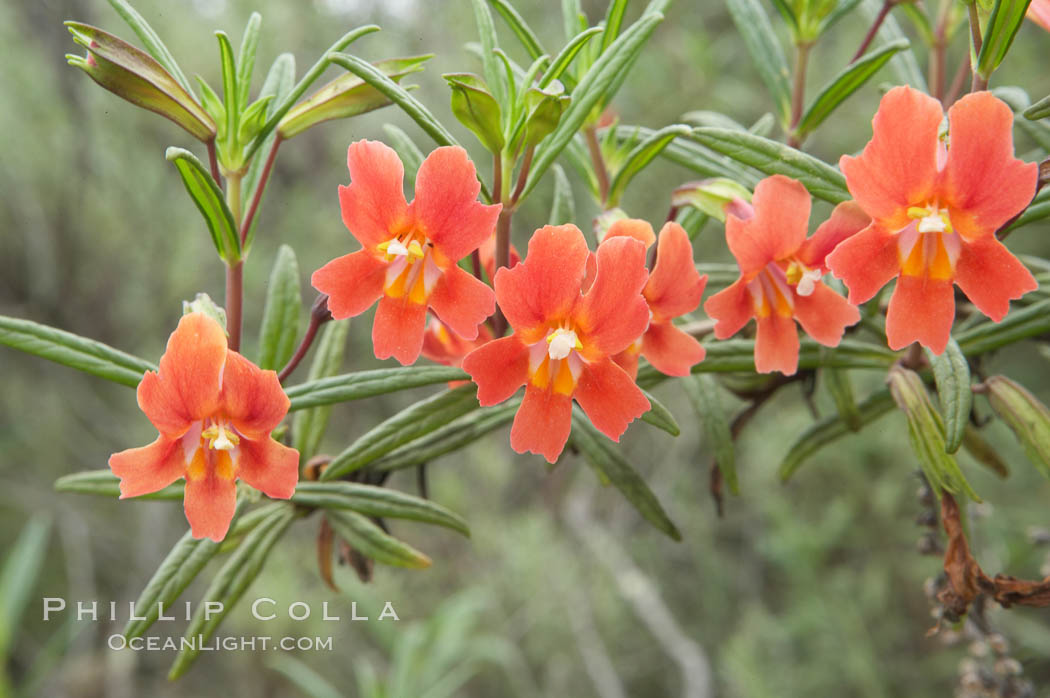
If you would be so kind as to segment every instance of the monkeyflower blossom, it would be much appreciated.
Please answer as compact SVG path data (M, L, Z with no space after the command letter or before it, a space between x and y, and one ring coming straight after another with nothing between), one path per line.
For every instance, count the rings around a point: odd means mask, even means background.
M693 311L698 307L708 278L699 274L694 264L692 246L685 230L677 223L667 222L660 232L655 265L642 292L650 310L650 323L645 333L614 358L632 377L637 375L639 355L643 356L658 370L668 375L677 376L688 375L692 366L703 360L706 352L697 340L672 324L672 319ZM604 239L626 236L639 240L648 248L657 240L651 225L645 221L634 219L622 219L611 225Z
M379 300L372 331L375 356L383 360L392 356L405 366L416 361L421 351L428 307L458 335L468 340L477 338L479 324L496 310L492 289L457 266L457 261L470 254L492 236L501 205L483 205L476 200L480 189L474 166L463 149L457 146L437 148L423 161L416 178L416 198L409 204L403 194L403 166L395 151L381 142L359 141L349 146L347 158L351 184L338 188L343 222L364 249L335 259L312 274L312 285L329 296L328 307L336 320L361 314Z
M644 245L629 237L616 237L600 244L596 256L593 283L582 293L590 252L581 231L572 224L539 228L530 240L525 260L511 269L502 268L495 274L495 291L498 303L514 332L509 336L491 341L465 356L462 366L478 386L478 399L481 405L494 405L511 397L524 383L526 391L511 428L511 445L514 451L539 453L553 464L561 453L570 434L572 403L574 398L598 430L617 441L630 422L649 409L649 402L628 374L611 359L643 334L649 320L649 311L641 292L647 278Z
M833 248L868 224L869 218L853 203L836 206L830 218L807 240L811 199L802 183L777 174L760 182L754 191L752 216L746 220L729 213L726 222L727 243L741 270L739 280L706 301L704 309L716 322L714 333L717 338L725 339L739 331L752 317L756 319L755 360L756 371L764 373L779 371L789 376L796 373L800 346L795 321L817 342L826 346L837 346L846 328L861 320L857 308L822 282L826 270L825 257Z
M1026 17L1040 26L1050 33L1050 0L1033 0L1027 9Z
M115 453L108 459L111 470L120 478L121 498L138 496L159 490L185 477L184 509L194 538L224 539L234 514L237 478L273 498L288 499L293 495L298 479L299 452L274 441L269 435L287 413L290 403L273 371L263 371L235 351L228 349L225 333L217 321L201 312L185 314L169 339L157 372L147 371L137 389L138 405L161 434L151 445Z
M1008 106L987 91L964 96L948 110L948 142L939 137L943 114L939 101L909 87L895 87L884 96L873 121L873 137L858 157L842 156L840 165L852 196L873 221L867 228L843 243L827 258L832 273L847 285L851 302L858 305L870 299L895 276L898 280L887 311L886 328L889 348L897 350L917 341L939 355L946 348L955 316L954 283L983 313L998 322L1009 312L1009 302L1038 287L1032 275L995 237L996 230L1028 205L1035 192L1038 166L1015 159L1012 140L1013 115Z

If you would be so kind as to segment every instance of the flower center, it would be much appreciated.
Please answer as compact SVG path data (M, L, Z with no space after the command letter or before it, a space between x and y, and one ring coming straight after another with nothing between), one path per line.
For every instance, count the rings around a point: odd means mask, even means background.
M545 338L529 346L529 368L530 382L535 386L542 389L551 389L560 394L572 396L578 379L586 360L579 354L584 346L573 329L565 327L551 329Z
M207 439L209 449L231 451L239 445L240 438L231 426L223 420L219 419L214 421L206 428L202 430L201 435L202 442Z
M768 317L774 312L780 315L791 317L794 311L794 295L790 285L790 281L785 272L776 262L770 262L747 284L747 288L751 295L756 316L760 318ZM800 280L803 272L798 272Z
M815 290L816 283L820 281L823 275L819 268L809 268L797 259L793 259L789 264L785 272L785 277L788 284L795 286L796 293L801 296L810 296Z
M909 207L907 213L913 222L901 230L898 235L898 250L903 274L911 276L924 276L937 280L945 280L954 278L954 268L961 249L960 237L954 233L948 210L935 202L924 207Z
M907 214L910 218L918 220L917 229L919 233L953 233L953 229L951 225L949 214L947 209L940 208L935 205L924 207L911 207L907 209Z
M416 228L411 228L376 246L377 251L384 253L388 264L384 286L385 293L389 296L399 298L407 295L411 303L424 304L442 272L434 260L432 244L427 241L423 232Z
M547 336L546 341L548 345L548 352L549 358L557 360L564 359L574 350L579 350L583 348L582 344L574 331L562 328L558 328Z

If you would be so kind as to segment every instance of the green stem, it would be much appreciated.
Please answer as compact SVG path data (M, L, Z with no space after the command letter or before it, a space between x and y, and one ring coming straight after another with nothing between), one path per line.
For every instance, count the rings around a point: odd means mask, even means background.
M797 132L797 128L801 120L804 103L806 74L809 53L812 43L802 42L797 45L796 62L792 93L791 118L788 141L789 146L796 148L801 144L801 137Z
M973 50L972 56L979 57L981 51L982 41L980 29L980 23L978 11L976 3L968 4L969 20ZM988 80L980 75L976 60L972 66L972 76L971 91L975 92L987 89Z

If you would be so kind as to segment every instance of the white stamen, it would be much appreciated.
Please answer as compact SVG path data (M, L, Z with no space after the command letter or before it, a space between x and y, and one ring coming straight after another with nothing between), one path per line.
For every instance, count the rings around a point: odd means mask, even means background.
M567 357L575 347L578 340L575 332L570 330L558 329L552 335L547 338L548 346L548 354L551 359L559 360Z
M939 211L924 217L919 220L918 227L918 232L923 233L928 233L932 232L939 233L945 232L946 226L944 218Z
M802 273L802 277L796 286L796 293L800 296L809 296L814 292L816 283L820 281L822 277L820 269L807 269Z
M399 239L392 239L387 247L386 252L388 255L397 256L406 256L410 253L408 249Z
M229 439L226 428L220 425L218 428L218 434L211 444L211 448L218 450L232 451L237 446Z

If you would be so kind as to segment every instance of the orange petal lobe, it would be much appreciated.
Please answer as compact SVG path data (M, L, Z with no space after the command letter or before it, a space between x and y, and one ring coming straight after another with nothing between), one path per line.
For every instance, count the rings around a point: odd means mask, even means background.
M573 312L586 352L597 352L607 356L623 350L643 334L649 322L649 310L641 291L648 277L645 261L645 247L636 240L628 237L615 237L602 243L596 252L597 270L594 281Z
M452 266L445 271L437 282L428 300L429 306L443 322L463 338L472 340L478 337L478 326L495 311L495 295L488 286L457 266Z
M550 463L554 463L562 452L567 441L571 428L572 397L551 390L541 389L530 384L526 388L525 396L515 416L511 430L510 443L513 450L519 453L531 452L541 455Z
M328 307L334 319L342 319L358 315L369 309L383 293L387 263L376 257L370 250L361 250L332 260L312 274L311 283L317 290L329 296Z
M347 161L351 181L350 186L339 186L339 196L343 222L354 237L366 248L371 248L393 236L392 230L406 218L407 204L403 191L403 166L396 152L387 145L374 141L362 140L349 145Z
M657 240L652 227L647 221L636 219L621 219L614 222L609 228L603 240L607 240L613 237L622 236L631 237L643 243L647 249Z
M661 231L658 242L656 263L643 290L643 294L656 321L673 318L693 311L698 307L708 278L699 274L694 264L692 246L685 230L678 223L668 222Z
M261 369L237 352L229 351L223 378L221 412L232 421L238 432L249 439L259 439L267 437L278 425L287 413L290 403L274 371Z
M611 359L607 358L600 361L586 365L580 376L573 396L596 428L614 441L618 441L630 422L644 414L650 407L649 401L627 373Z
M184 475L186 468L186 461L180 442L160 436L156 441L144 447L128 449L112 455L109 460L109 465L114 475L121 479L120 486L121 498L134 497L158 491L171 484Z
M756 187L752 203L754 210L754 216L745 220L729 215L726 221L726 237L729 248L745 275L765 267L769 262L781 259L794 253L804 241L807 233L811 204L810 194L801 183L780 174L762 180Z
M803 243L798 253L799 260L807 266L827 271L826 258L839 244L866 228L871 221L868 215L853 201L842 203L836 206L829 219L820 225L812 236Z
M187 478L184 502L184 510L194 538L209 538L217 542L225 538L235 511L236 501L236 489L233 477L221 477L216 468L212 467L207 469L197 478Z
M764 318L757 318L757 329L755 343L755 364L757 373L765 373L779 371L785 375L793 375L797 369L800 344L794 320L790 317L775 312Z
M510 325L519 330L529 329L566 318L580 294L580 288L589 251L582 233L576 226L570 224L561 226L546 226L536 231L530 241L526 259L511 269L498 269L495 279L495 290L498 303Z
M642 355L658 370L666 375L685 376L689 374L692 367L703 360L706 354L704 347L694 338L668 322L663 323L651 323L643 338Z
M754 306L745 278L740 278L728 287L708 298L704 305L704 310L708 316L716 321L714 332L717 339L725 339L735 334L746 325L749 320L754 316Z
M938 354L942 353L947 345L955 313L954 291L952 280L936 280L923 277L902 274L898 279L896 288L890 300L886 320L886 330L889 347L894 350L902 349L916 341Z
M247 484L272 498L287 499L292 496L298 481L299 452L283 445L271 438L266 437L257 440L241 439L237 476Z
M407 297L395 298L384 295L380 300L377 308L372 333L373 345L376 358L383 359L393 357L403 365L410 365L417 359L421 351L426 319L426 305L411 302Z
M1008 249L991 234L969 243L963 242L955 272L955 281L967 297L985 314L997 322L1003 319L1009 310L1010 300L1019 298L1039 286L1031 274Z
M493 405L510 398L528 379L528 349L515 334L488 343L474 350L463 359L462 367L471 377L478 386L478 401L483 406Z
M858 309L837 293L823 283L816 283L812 294L808 296L796 295L794 299L795 305L794 314L804 331L817 342L826 346L837 346L842 338L845 328L859 322L860 316Z
M849 290L849 302L856 305L871 299L883 286L900 273L900 262L896 236L875 223L867 228L843 241L827 256L826 263L833 275L842 280Z

